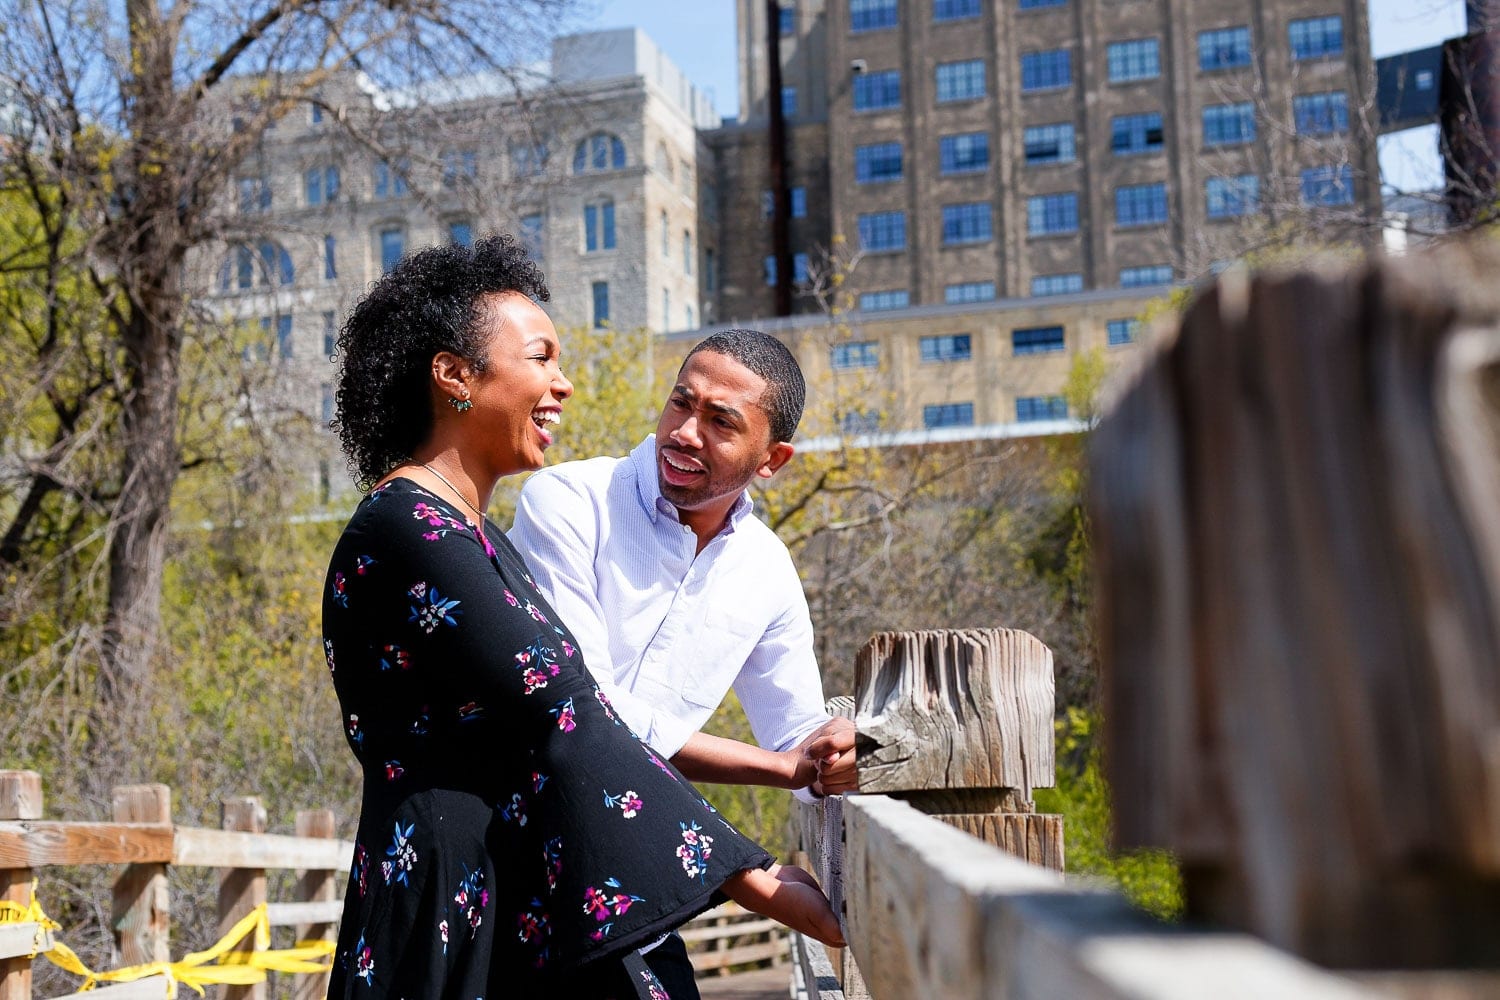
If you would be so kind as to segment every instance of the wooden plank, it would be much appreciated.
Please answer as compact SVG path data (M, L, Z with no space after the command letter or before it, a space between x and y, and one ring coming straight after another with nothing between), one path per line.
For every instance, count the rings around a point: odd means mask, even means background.
M740 965L777 959L787 954L787 943L783 940L776 940L729 947L725 949L694 952L689 955L696 971L708 971Z
M264 869L238 867L221 870L218 900L219 932L222 936L256 907L266 902L266 878ZM254 834L263 834L266 822L266 813L257 797L236 797L222 802L222 824L225 829ZM266 1000L266 983L262 981L248 986L222 986L219 995L223 1000ZM231 952L249 952L257 950L253 935L247 935Z
M32 820L42 815L42 788L40 774L30 771L0 771L0 820ZM32 865L24 860L0 860L0 900L28 906L32 897ZM0 1000L31 1000L32 960L27 957L0 958ZM29 949L22 956L29 955Z
M710 926L687 925L678 932L682 940L687 943L768 933L774 932L783 927L779 922L769 919L752 920L724 923Z
M119 823L44 821L0 822L0 867L44 867L49 865L161 863L172 861L173 852L173 830L154 825Z
M57 1000L163 1000L171 995L172 983L166 976L152 976L126 983L99 986L91 990L67 995Z
M172 865L229 868L264 868L344 870L353 859L354 842L271 834L253 834L242 832L178 827L170 861Z
M1054 784L1053 676L1051 651L1033 635L1012 629L968 629L876 633L857 655L855 691L859 786L862 792L895 792L930 789L1016 789L1028 801L1032 788Z
M1063 819L1060 815L1028 813L1020 814L991 813L987 814L930 814L937 819L1032 864L1060 872L1065 870Z
M112 891L112 927L116 948L117 965L130 966L169 960L170 903L166 865L161 862L128 865L115 882ZM116 787L112 795L113 818L116 822L160 825L171 832L171 789L161 784Z
M336 925L342 914L343 903L339 900L280 903L269 903L267 908L268 922L272 927L288 927L300 925ZM300 939L315 939L323 934L310 935L300 928L296 936Z
M305 869L299 875L296 892L299 903L308 915L300 921L296 932L298 940L336 940L343 905L338 899L333 871L325 869ZM295 826L297 836L330 841L336 838L336 819L331 809L298 811ZM323 1000L328 993L329 973L298 975L294 981L294 1000Z
M846 799L846 891L849 904L848 939L874 1000L932 997L957 1000L1003 997L1013 1000L1202 1000L1262 1000L1266 997L1295 996L1302 1000L1353 1000L1373 992L1242 935L1194 931L1160 924L1133 910L1116 894L1071 889L1060 875L1028 864L886 796L860 795Z
M817 940L792 932L790 939L793 965L800 975L798 996L811 1000L845 1000L838 977L825 947Z
M0 924L0 960L24 957L29 959L31 955L50 949L53 940L51 931L36 922Z

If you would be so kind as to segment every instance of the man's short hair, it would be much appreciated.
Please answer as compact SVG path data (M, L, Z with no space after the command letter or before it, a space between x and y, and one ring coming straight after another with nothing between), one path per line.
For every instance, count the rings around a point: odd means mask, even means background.
M684 360L684 365L695 354L705 351L721 354L734 359L767 382L767 392L760 402L769 417L771 438L775 442L789 442L797 429L804 408L806 391L803 374L794 356L778 339L760 331L736 328L712 334L696 345Z

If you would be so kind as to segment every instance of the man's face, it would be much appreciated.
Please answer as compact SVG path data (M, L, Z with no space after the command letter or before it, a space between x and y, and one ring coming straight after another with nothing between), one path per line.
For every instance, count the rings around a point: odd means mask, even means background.
M705 350L694 354L685 364L660 416L655 441L659 485L662 496L680 509L696 511L722 504L726 511L755 475L769 477L792 455L791 445L770 440L769 417L761 404L768 387L767 381L727 355Z

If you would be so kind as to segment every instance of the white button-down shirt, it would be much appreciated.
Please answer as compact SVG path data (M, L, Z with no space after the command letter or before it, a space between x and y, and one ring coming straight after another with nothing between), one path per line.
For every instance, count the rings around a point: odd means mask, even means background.
M789 553L772 531L752 515L748 492L736 502L726 527L697 554L697 538L658 489L653 435L626 457L571 462L540 471L523 487L510 537L531 568L538 585L576 638L594 677L632 729L657 751L671 758L709 718L733 686L761 747L786 750L827 720L808 607Z

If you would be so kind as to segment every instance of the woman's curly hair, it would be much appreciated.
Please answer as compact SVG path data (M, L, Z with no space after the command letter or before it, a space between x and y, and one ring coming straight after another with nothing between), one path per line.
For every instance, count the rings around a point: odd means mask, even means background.
M467 359L474 370L484 371L488 363L482 325L485 313L482 301L487 295L514 291L542 302L551 298L543 275L513 236L501 234L480 239L471 246L452 244L429 248L403 258L395 267L376 281L348 316L339 335L337 349L340 365L336 393L336 415L330 425L339 435L353 478L365 490L410 456L432 431L432 416L429 389L432 357L443 350Z

